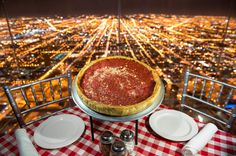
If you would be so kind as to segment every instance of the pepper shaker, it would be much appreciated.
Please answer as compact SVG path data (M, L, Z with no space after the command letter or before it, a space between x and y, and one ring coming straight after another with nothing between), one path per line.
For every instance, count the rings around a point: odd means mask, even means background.
M110 152L110 156L127 156L128 153L127 152L126 147L124 142L119 140L117 140L112 144Z
M122 131L120 135L120 139L125 143L128 153L130 156L134 156L135 155L134 148L135 145L134 140L134 135L133 131L127 130L129 129L126 129Z
M101 152L103 156L109 156L110 151L112 143L114 142L114 136L112 132L108 131L105 131L101 134L99 146Z

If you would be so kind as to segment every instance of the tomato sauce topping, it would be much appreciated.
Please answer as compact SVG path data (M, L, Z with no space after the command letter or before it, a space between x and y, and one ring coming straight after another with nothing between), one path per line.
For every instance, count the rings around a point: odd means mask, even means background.
M86 70L80 84L82 88L84 93L89 99L106 104L113 105L128 105L137 103L142 101L149 97L152 93L154 89L155 84L152 73L144 66L135 61L119 58L109 59L100 61L94 64Z

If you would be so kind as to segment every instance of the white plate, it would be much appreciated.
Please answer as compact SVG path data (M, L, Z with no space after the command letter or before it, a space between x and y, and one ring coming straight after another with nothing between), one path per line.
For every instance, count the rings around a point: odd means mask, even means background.
M186 141L190 139L195 135L198 133L198 127L196 122L191 117L186 114L179 111L173 110L164 109L154 113L150 116L149 123L151 128L159 135L167 139L175 141Z
M36 129L34 133L34 140L37 145L43 148L50 149L60 148L68 145L72 143L78 139L82 134L85 128L85 125L82 119L77 116L69 114L61 114L63 115L58 115L50 117L39 125Z

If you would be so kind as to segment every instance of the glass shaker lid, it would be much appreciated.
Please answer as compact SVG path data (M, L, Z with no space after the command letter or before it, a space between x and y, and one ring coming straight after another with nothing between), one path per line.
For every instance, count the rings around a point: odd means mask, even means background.
M125 129L127 130L123 130L121 133L120 138L123 140L128 142L129 141L133 140L134 136L134 133L132 131Z
M115 141L112 145L112 151L117 152L121 152L125 151L126 147L125 149L125 145L124 142L120 141Z
M104 131L101 136L101 141L104 143L108 143L112 142L113 138L113 133L109 131Z

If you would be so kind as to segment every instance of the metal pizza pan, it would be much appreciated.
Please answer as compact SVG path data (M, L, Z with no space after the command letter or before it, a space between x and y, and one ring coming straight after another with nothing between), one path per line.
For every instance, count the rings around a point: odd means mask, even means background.
M77 106L83 111L90 116L94 117L94 118L106 121L119 122L125 122L130 121L137 120L141 118L150 114L158 108L162 102L164 98L165 90L163 82L161 80L161 86L159 95L155 100L152 105L151 105L146 109L138 113L132 115L126 116L111 116L99 113L89 108L82 100L78 94L76 90L76 83L77 77L76 77L72 84L72 98Z

